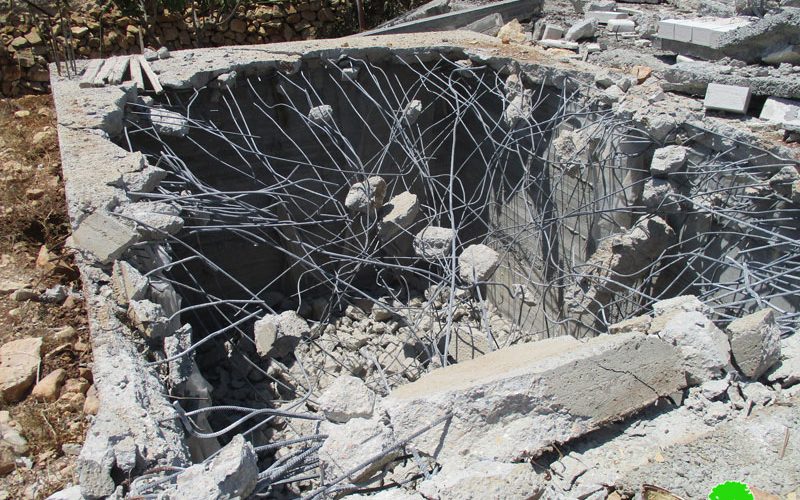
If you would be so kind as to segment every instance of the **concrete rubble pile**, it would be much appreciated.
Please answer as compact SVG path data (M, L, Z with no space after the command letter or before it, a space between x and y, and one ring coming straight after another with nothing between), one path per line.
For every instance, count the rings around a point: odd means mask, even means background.
M302 277L288 282L285 293L264 289L238 303L257 302L262 309L202 338L184 313L218 305L224 301L209 291L206 303L190 303L188 287L163 270L176 262L191 263L200 253L179 238L206 225L213 217L178 209L165 194L175 175L120 147L126 102L139 102L136 87L79 88L67 79L54 80L75 250L87 292L100 408L78 459L79 485L52 498L245 498L267 490L276 497L408 499L531 498L635 498L643 484L656 484L684 498L705 497L717 483L744 477L750 486L777 496L796 493L800 474L800 437L793 431L800 423L800 342L791 299L776 305L757 296L758 308L736 296L725 306L726 287L713 294L672 294L681 277L675 266L703 266L677 257L705 244L721 254L744 251L745 244L705 240L712 230L753 224L735 217L721 194L698 191L695 179L720 157L744 169L757 152L783 159L778 169L763 159L746 194L787 226L797 225L800 185L796 150L790 149L800 126L800 86L790 83L779 95L768 92L799 75L793 20L800 9L786 4L759 17L696 22L673 18L674 9L659 15L660 2L573 1L558 14L536 1L534 21L517 45L551 62L522 64L503 54L515 41L462 32L434 35L425 44L402 36L349 38L345 49L330 42L260 53L223 53L201 70L196 56L178 53L158 68L164 87L174 92L204 88L220 74L289 72L328 56L424 58L438 51L459 62L462 74L482 65L503 72L496 127L524 135L539 104L529 83L537 78L564 91L584 92L592 114L621 117L633 124L617 141L603 141L609 121L558 126L544 158L568 191L577 184L610 185L589 230L565 224L547 238L578 237L571 250L580 256L557 278L561 302L552 315L562 335L531 334L522 315L526 307L548 307L549 270L523 284L506 280L514 258L501 230L463 245L463 229L437 211L436 221L422 219L431 202L414 183L391 174L350 176L335 216L363 224L362 236L396 267L449 268L448 283L405 280L394 296L382 296L377 278L346 304L335 304L330 296L300 296ZM36 367L2 349L3 398L12 401L34 383ZM193 136L191 121L179 112L153 107L146 117L155 132L177 142ZM297 114L318 139L342 126L337 106L322 103ZM424 114L437 104L411 99L397 110L391 132L426 126ZM590 170L597 156L613 149L623 187ZM419 19L450 13L449 2L433 2ZM290 486L276 479L299 464L305 467ZM740 89L749 72L763 73L764 84ZM240 433L239 423L265 414L264 424ZM766 146L753 131L778 131L781 137ZM726 61L662 62L683 54ZM775 233L779 253L796 232ZM525 209L547 211L550 202L526 201ZM488 292L493 284L504 289L506 304ZM354 85L363 77L353 70L341 85ZM36 395L46 400L48 384L60 383L56 374ZM765 102L759 118L750 115L755 101ZM728 123L728 112L744 117L745 123ZM517 293L534 287L534 299ZM219 289L241 285L232 279ZM758 48L743 55L746 43Z

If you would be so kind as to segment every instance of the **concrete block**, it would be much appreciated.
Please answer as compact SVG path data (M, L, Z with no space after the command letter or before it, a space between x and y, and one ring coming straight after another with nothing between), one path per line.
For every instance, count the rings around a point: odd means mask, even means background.
M381 404L397 437L404 437L452 412L452 416L446 423L423 434L412 442L421 452L443 459L457 457L472 460L491 460L510 461L536 455L552 444L562 443L598 428L608 422L646 407L660 396L685 387L682 359L675 348L655 337L638 334L621 334L613 336L600 336L584 344L571 337L561 337L504 348L481 357L433 371L415 382L396 389Z
M87 251L94 255L101 263L106 264L111 262L119 257L134 243L138 241L138 233L132 228L124 224L117 219L106 213L96 212L83 220L72 235L72 243L77 249Z
M599 22L595 19L585 19L574 24L566 33L565 38L568 41L578 41L582 39L591 38L595 36Z
M762 109L760 116L761 119L778 123L788 130L800 130L800 101L791 100L773 97L769 97L766 101Z
M746 114L751 98L751 89L748 87L710 83L707 88L704 105L707 110L713 110L726 111L739 114Z
M349 375L344 375L337 378L319 397L320 408L330 422L344 423L354 418L371 418L376 397L374 392L367 387L363 380Z
M372 458L379 455L395 443L394 436L389 428L376 418L369 419L355 418L344 424L335 424L327 422L323 422L320 427L320 432L328 436L319 452L321 467L327 477L334 478L350 471L355 467ZM352 480L358 482L370 477L384 465L399 455L400 451L396 450L383 456L352 475Z
M585 19L596 19L599 23L604 24L611 20L616 20L627 19L629 16L625 13L609 11L590 11L585 13Z
M618 33L631 33L636 31L636 26L634 21L626 19L612 19L608 21L607 26L608 31Z
M771 309L764 309L731 322L726 329L729 336L733 359L740 371L746 376L752 379L757 379L779 361L781 356L780 331L775 322L774 314Z
M674 40L675 34L676 20L665 20L658 23L658 29L657 36L663 39Z
M546 39L557 40L562 38L564 34L564 29L560 26L551 24L547 24L545 28L543 34L542 39Z

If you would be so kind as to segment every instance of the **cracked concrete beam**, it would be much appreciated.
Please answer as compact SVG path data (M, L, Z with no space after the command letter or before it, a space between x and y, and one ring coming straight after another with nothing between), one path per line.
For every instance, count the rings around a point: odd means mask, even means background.
M584 343L570 337L561 337L502 349L478 358L432 372L415 382L396 389L380 406L389 416L395 436L404 436L452 411L453 416L450 422L419 437L413 443L421 452L440 458L467 457L471 459L511 461L540 454L550 445L568 441L650 405L660 397L681 389L686 385L681 356L674 347L654 337L632 333L613 336L601 336Z

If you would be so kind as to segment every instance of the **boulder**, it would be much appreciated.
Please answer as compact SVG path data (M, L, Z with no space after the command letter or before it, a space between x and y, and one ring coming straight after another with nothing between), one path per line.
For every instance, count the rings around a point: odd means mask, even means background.
M698 385L710 380L722 378L730 365L730 347L727 336L708 319L704 314L695 311L678 313L671 318L664 328L658 335L659 338L676 346L683 356L683 365L688 382L693 385Z
M742 374L751 379L757 379L779 361L781 356L780 331L775 322L773 309L764 309L731 322L726 329L729 337L732 356L736 366Z
M363 380L349 375L339 377L320 395L319 400L320 409L329 421L339 423L344 423L354 418L371 418L375 401L375 393L367 387Z
M26 392L34 383L41 358L42 338L24 338L8 342L0 348L0 394L5 403L16 402L24 398Z

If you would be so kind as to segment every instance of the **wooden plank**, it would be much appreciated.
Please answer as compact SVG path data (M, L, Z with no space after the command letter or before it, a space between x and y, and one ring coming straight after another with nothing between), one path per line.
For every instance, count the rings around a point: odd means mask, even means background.
M103 65L104 61L101 59L94 59L89 62L79 84L79 88L88 88L94 86L94 80Z
M130 57L126 56L119 57L117 62L109 75L108 80L109 84L117 85L125 81L124 78L128 68Z
M106 59L102 67L98 72L93 82L93 86L104 86L107 79L110 73L113 69L116 64L116 57L111 57L113 58Z
M136 87L141 90L145 90L145 85L141 67L138 56L131 56L130 59L130 69L131 77Z
M160 94L163 93L163 88L160 83L158 77L151 67L149 63L145 60L143 56L139 56L139 62L143 71L147 78L151 83L151 85L156 94Z
M489 15L496 13L500 14L506 23L514 18L526 19L538 16L542 8L543 0L506 0L477 7L452 12L420 19L383 28L376 29L353 36L359 36L421 32L457 29L479 20Z

